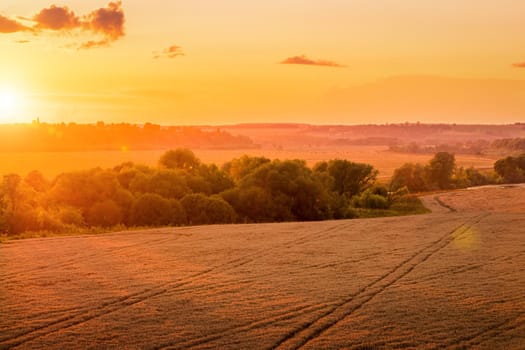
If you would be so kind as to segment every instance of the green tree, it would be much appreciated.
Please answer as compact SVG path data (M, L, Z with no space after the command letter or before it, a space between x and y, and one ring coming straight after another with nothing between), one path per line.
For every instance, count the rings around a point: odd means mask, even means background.
M378 173L371 165L362 163L355 163L350 161L337 159L316 164L313 170L320 172L326 172L334 179L333 181L332 190L336 192L340 195L344 195L349 199L355 195L357 195L373 185Z
M200 176L203 180L209 184L209 194L217 194L227 190L234 187L234 183L232 179L227 172L220 169L214 164L208 165L202 164L199 168L198 172Z
M202 194L190 194L181 199L181 203L187 215L188 223L193 225L197 225L231 223L235 221L236 215L235 211L231 206L231 205L219 197L210 198Z
M407 163L402 166L394 171L393 178L392 176L390 187L392 191L396 191L404 187L405 187L411 192L420 192L428 190L428 187L426 183L426 174L425 169L422 165L418 164Z
M494 165L494 169L498 175L502 178L504 182L509 183L514 183L525 182L525 154L517 157L512 157L510 156L496 161Z
M168 169L182 169L187 171L191 171L198 168L200 161L191 150L183 148L179 148L177 149L168 151L162 155L159 161L159 165Z
M240 181L244 177L251 173L260 166L271 162L270 159L263 157L252 157L247 155L243 155L242 157L234 159L224 164L222 169L236 182Z
M452 176L454 172L455 166L455 155L447 152L438 152L430 161L429 165L427 167L428 176L431 183L435 185L440 189L444 189L451 188L452 182Z
M89 207L85 215L87 224L93 227L110 227L122 224L124 215L122 210L120 206L114 201L110 199L106 199L106 200L96 203Z
M173 199L171 200L164 198L157 194L147 193L140 196L135 202L131 212L131 223L137 226L155 226L178 225L184 224L186 221L186 215L179 201Z
M263 164L242 179L239 184L240 191L249 191L252 187L256 187L263 191L264 195L259 191L248 192L254 197L248 199L253 202L257 202L261 205L266 204L249 217L251 220L265 217L272 221L317 220L327 217L331 211L329 207L329 195L317 176L306 165L305 161L295 160L283 161L276 160Z
M38 229L38 224L36 214L37 203L35 200L36 196L36 192L21 180L23 179L17 174L9 174L4 176L0 185L0 225L1 229L11 235L15 235L28 230L34 230Z

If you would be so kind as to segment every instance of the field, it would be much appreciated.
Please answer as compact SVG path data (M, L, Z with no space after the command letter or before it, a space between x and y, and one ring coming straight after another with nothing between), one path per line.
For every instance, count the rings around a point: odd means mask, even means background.
M9 241L0 247L0 348L34 349L100 348L127 349L299 349L372 349L381 348L525 349L525 187L491 187L433 195L423 199L433 214L405 217L302 223L190 227L74 237Z
M338 158L371 164L380 171L379 178L385 179L390 178L394 170L407 162L427 163L433 156L421 154L404 154L389 152L386 147L376 146L348 146L339 148L305 148L282 150L274 149L218 150L194 149L195 154L204 162L221 165L230 160L246 154L254 156L263 156L273 159L305 159L310 167L319 161ZM82 170L97 167L108 168L127 161L131 161L139 164L156 165L159 158L166 151L160 150L150 151L97 151L75 152L18 152L0 153L0 174L12 173L25 174L33 170L38 169L47 177L51 178L63 172ZM458 166L482 168L492 168L495 159L468 155L456 155Z

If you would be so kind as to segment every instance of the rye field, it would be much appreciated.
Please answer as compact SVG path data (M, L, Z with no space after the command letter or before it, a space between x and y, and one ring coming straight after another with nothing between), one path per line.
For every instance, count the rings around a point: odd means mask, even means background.
M458 191L427 196L423 200L433 213L415 216L318 222L187 227L84 236L8 241L0 245L0 349L294 349L525 349L525 187L507 186Z

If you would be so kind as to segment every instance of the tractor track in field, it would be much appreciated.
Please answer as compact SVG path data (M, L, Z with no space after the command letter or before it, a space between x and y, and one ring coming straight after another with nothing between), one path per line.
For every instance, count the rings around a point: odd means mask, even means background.
M201 271L175 282L166 282L148 289L137 292L100 304L95 307L89 307L71 315L59 318L53 321L25 331L10 337L0 338L0 348L7 347L15 347L44 336L69 328L76 326L96 318L115 312L119 311L125 308L177 289L189 285L200 278L215 273L221 273L233 270L237 268L250 263L257 259L265 256L271 254L271 249L261 249L253 253ZM293 247L320 239L325 234L335 230L340 230L350 224L336 225L326 229L303 235L286 243L285 247Z
M454 240L460 237L473 226L477 224L489 214L485 214L477 216L462 224L436 241L416 253L373 282L361 288L357 293L353 294L342 300L327 312L291 331L271 347L271 349L299 349L318 337L363 306L376 296L395 283L407 275L413 270L426 261L436 253L448 245Z

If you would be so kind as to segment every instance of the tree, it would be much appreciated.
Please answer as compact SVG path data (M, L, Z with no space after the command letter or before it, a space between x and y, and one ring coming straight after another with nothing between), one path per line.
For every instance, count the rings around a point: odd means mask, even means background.
M226 171L220 169L214 164L208 165L202 164L199 168L198 172L201 178L208 183L210 194L217 194L234 187L234 183L233 180Z
M237 216L235 211L231 205L225 201L220 197L214 197L209 197L206 207L206 215L209 223L218 224L227 224L235 222Z
M159 161L159 165L168 169L182 169L187 171L191 171L197 168L200 163L200 161L191 150L183 148L179 148L177 149L168 151L162 155Z
M494 165L494 169L498 175L502 178L504 182L509 183L514 183L525 182L525 154L517 157L511 157L511 156L498 160Z
M272 199L271 194L267 192L262 188L258 186L248 186L250 187L236 188L221 193L221 197L232 206L242 222L270 222L276 220L276 215L281 216L282 221L289 220L293 220L293 216L289 208L284 208L276 209L276 202Z
M390 187L392 191L396 191L404 187L405 187L411 192L421 192L429 189L425 181L426 176L425 169L422 165L418 164L407 163L402 166L394 171L393 178L392 176Z
M236 215L235 211L230 204L219 197L210 198L202 194L190 194L181 199L181 203L187 214L187 219L190 224L197 225L231 223L235 222Z
M13 235L21 233L27 230L34 230L38 229L38 224L35 210L37 205L35 198L36 194L34 190L24 183L19 175L15 174L4 175L0 188L0 227L9 234Z
M373 188L369 188L358 196L355 196L352 201L353 205L358 208L379 209L387 209L390 204L388 200L387 195L385 191L379 190Z
M50 185L49 181L47 181L44 177L41 172L34 170L27 174L28 175L24 178L24 182L33 189L37 192L44 192L49 189Z
M246 176L262 165L270 162L270 159L263 157L254 157L243 155L242 157L234 159L228 162L223 165L223 169L236 183Z
M429 179L431 183L436 185L440 189L446 189L451 187L452 181L452 176L454 172L455 166L455 155L447 152L439 152L431 159L427 168Z
M139 197L132 208L130 221L137 226L155 226L178 225L184 224L186 222L185 213L179 201L173 199L171 200L164 198L157 194L147 193Z
M296 160L283 161L275 160L258 167L242 179L239 184L240 192L239 199L244 199L253 204L265 205L259 208L252 214L247 216L258 221L263 218L267 221L319 220L328 216L330 212L328 189L324 188L319 180L320 178L309 169L304 161ZM243 196L242 192L250 193L249 197ZM253 186L260 190L252 190Z
M94 204L87 210L85 217L88 225L94 227L110 227L115 226L123 222L123 214L122 210L118 204L114 201L110 199L105 200Z
M378 172L371 165L362 163L355 163L350 161L337 159L319 163L313 169L319 172L325 171L334 179L332 190L336 192L340 195L344 195L349 199L355 195L357 195L365 190L373 184L377 176Z

